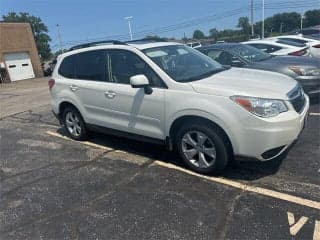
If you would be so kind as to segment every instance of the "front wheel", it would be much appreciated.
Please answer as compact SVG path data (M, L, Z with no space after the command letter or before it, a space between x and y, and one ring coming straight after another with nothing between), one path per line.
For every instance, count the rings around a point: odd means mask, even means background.
M179 153L181 157L188 166L193 170L199 173L212 173L216 174L222 171L227 165L231 156L228 144L225 139L223 135L213 127L205 125L201 123L193 123L191 124L187 124L180 129L177 135L177 148Z
M72 139L79 140L84 140L87 138L87 134L88 132L82 117L78 110L73 107L68 107L64 110L63 115L63 121L66 129L69 135Z

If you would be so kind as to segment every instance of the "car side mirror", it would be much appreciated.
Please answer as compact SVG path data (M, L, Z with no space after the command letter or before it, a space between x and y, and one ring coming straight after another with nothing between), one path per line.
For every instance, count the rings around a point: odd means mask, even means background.
M243 67L244 65L244 63L237 59L233 59L231 63L231 66L236 67Z
M148 95L152 94L153 91L150 85L148 78L144 75L137 75L130 77L130 83L133 89L134 88L144 88L145 94L149 94Z

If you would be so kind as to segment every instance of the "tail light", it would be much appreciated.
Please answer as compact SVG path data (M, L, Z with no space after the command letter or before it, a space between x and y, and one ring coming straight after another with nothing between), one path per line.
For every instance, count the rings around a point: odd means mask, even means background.
M54 79L50 79L48 82L49 90L51 90L55 84L55 80Z
M318 45L311 46L314 48L320 48L320 44L316 44Z
M307 48L300 50L295 52L289 53L289 55L296 56L302 56L306 54L307 52Z

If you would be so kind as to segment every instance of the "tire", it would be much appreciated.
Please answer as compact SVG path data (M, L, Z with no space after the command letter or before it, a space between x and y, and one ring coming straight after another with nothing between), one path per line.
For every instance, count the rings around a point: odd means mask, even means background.
M84 140L86 139L88 135L88 131L86 127L85 123L81 115L77 109L73 107L69 106L67 107L66 107L63 113L63 120L64 126L69 136L73 139L79 141Z
M176 146L180 156L188 167L194 171L203 174L218 174L226 167L229 162L231 158L231 151L229 143L224 135L218 129L213 126L206 123L206 122L197 121L192 123L188 122L181 127L178 131L176 136Z

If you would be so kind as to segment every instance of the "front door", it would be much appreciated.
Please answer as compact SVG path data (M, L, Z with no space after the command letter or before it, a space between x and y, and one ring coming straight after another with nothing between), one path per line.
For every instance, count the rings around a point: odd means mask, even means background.
M165 139L164 127L165 114L164 107L165 106L164 99L166 89L164 84L157 74L150 68L150 66L134 53L126 50L108 50L109 68L109 83L106 84L106 89L107 107L110 113L106 115L108 126L115 129L159 139ZM150 82L153 92L153 93L149 95L145 94L144 89L136 89L131 87L130 82L130 77L138 74L144 74Z

